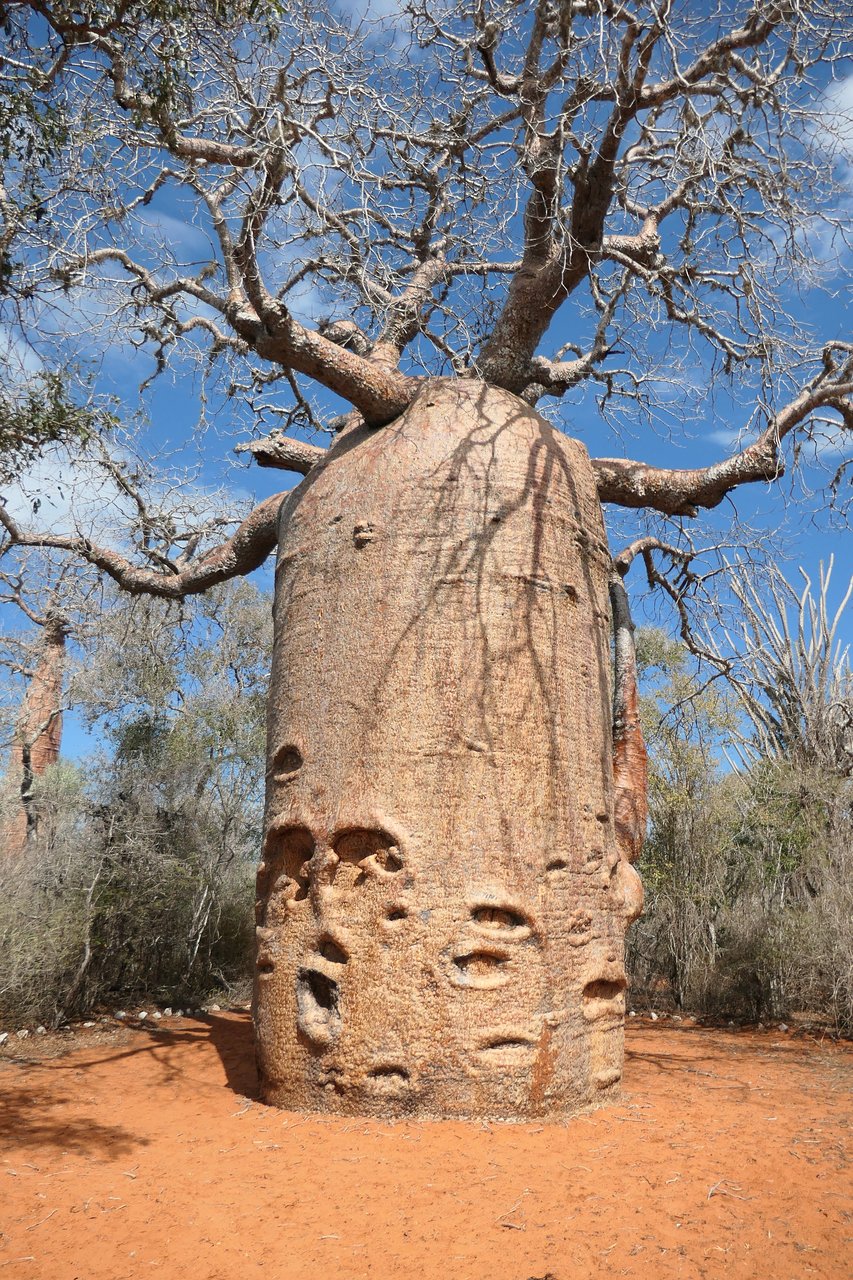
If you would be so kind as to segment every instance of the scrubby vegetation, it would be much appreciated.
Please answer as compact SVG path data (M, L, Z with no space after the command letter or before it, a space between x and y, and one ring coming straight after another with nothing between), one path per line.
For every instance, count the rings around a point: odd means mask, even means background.
M76 703L103 735L104 750L96 757L51 768L35 786L37 832L23 851L0 863L0 1016L7 1022L53 1024L99 1006L117 1007L136 997L196 1004L214 992L244 984L250 966L254 869L260 840L264 757L264 698L270 639L269 607L265 598L245 583L217 594L193 610L141 601L113 611L72 681ZM10 779L4 798L7 814L18 801Z
M754 1021L791 1018L802 1013L849 1035L853 1029L853 781L817 761L807 761L797 750L779 758L762 757L737 770L728 767L720 748L735 730L739 708L735 697L718 686L690 694L684 650L661 644L672 671L645 706L651 755L650 831L641 866L646 892L646 910L629 935L629 967L633 1000L636 1007L688 1009L713 1015Z

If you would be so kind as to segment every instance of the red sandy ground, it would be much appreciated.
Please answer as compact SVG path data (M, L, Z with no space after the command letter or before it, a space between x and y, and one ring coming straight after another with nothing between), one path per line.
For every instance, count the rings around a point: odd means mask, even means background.
M853 1273L853 1199L849 1155L853 1051L772 1033L740 1033L630 1022L623 1102L563 1125L391 1124L276 1112L250 1100L255 1086L248 1015L218 1014L156 1026L77 1035L75 1052L50 1059L48 1043L9 1042L0 1059L0 1099L3 1105L0 1154L0 1275L45 1280L119 1280L156 1275L181 1280L397 1280L576 1280L603 1277L755 1277L848 1279Z

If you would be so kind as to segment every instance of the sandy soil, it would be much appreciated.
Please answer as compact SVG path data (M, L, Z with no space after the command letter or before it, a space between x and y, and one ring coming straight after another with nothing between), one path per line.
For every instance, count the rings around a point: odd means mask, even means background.
M563 1125L483 1126L455 1123L385 1124L278 1113L253 1101L254 1073L247 1014L214 1014L206 1018L77 1036L75 1052L50 1058L51 1045L10 1044L0 1059L0 1275L51 1280L113 1280L160 1275L178 1280L386 1280L572 1280L603 1277L748 1277L845 1279L853 1274L853 1183L850 1166L852 1050L772 1033L737 1033L631 1022L623 1102Z

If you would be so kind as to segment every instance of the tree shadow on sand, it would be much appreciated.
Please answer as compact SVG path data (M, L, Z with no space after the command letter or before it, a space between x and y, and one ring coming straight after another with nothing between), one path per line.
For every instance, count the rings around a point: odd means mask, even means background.
M118 1124L105 1123L90 1114L82 1114L78 1081L70 1088L62 1073L73 1072L76 1078L88 1068L148 1054L160 1072L164 1082L192 1089L193 1061L186 1050L211 1044L223 1066L226 1086L240 1097L255 1099L259 1095L251 1023L248 1014L208 1015L187 1026L171 1029L141 1025L132 1029L131 1038L108 1052L101 1043L90 1058L77 1051L65 1058L52 1058L37 1065L49 1066L51 1077L39 1081L38 1085L11 1085L4 1080L0 1103L0 1144L5 1150L43 1148L106 1158L125 1157L150 1140Z
M260 1095L251 1018L247 1013L228 1017L208 1015L206 1019L209 1027L211 1041L219 1056L226 1075L228 1087L240 1096L255 1099Z
M222 1062L228 1088L242 1097L257 1098L258 1085L251 1020L247 1012L235 1011L224 1014L206 1014L180 1026L172 1027L161 1023L125 1023L122 1042L110 1051L101 1042L92 1051L93 1056L89 1060L75 1045L68 1057L48 1060L53 1071L85 1071L87 1067L134 1058L142 1054L150 1056L160 1070L165 1083L180 1084L183 1079L189 1082L194 1070L193 1060L186 1055L186 1050L211 1044ZM36 1063L38 1059L17 1059L19 1064Z
M27 1086L4 1088L0 1103L0 1131L5 1149L42 1147L85 1156L94 1155L109 1158L124 1157L149 1141L118 1125L105 1124L90 1115L64 1115L57 1108L80 1105L73 1091Z

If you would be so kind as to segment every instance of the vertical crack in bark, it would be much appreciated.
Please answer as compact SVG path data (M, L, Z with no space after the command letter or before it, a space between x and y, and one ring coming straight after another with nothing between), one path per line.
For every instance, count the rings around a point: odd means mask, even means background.
M630 863L636 862L642 850L646 833L648 772L647 755L640 720L636 652L634 641L634 629L627 592L620 572L614 567L609 586L614 629L615 669L613 712L613 762L615 793L615 828L621 854Z

